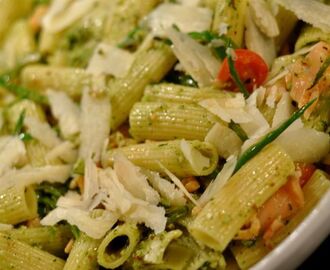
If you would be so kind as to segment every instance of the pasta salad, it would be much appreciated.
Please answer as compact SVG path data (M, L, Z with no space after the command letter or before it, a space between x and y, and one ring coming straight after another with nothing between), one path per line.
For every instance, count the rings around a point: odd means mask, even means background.
M169 269L173 270L248 269L261 260L298 227L330 190L330 23L327 19L330 9L329 1L307 0L171 0L2 0L0 4L0 161L0 269L68 270L121 269Z

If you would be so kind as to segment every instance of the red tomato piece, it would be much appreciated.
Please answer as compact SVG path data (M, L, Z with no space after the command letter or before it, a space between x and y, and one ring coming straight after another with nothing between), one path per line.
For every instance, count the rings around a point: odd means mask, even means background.
M236 70L241 80L244 84L247 90L251 93L255 86L259 86L263 84L267 78L268 72L268 67L264 60L256 53L250 50L244 49L235 49L236 58L234 64ZM228 83L231 90L235 90L237 88L231 76L228 61L226 57L220 69L218 76L219 80L224 83Z
M301 175L299 179L300 186L302 187L306 184L313 174L315 172L316 168L313 164L311 164L299 162L299 163L294 164L296 165L296 170L300 171L301 173Z

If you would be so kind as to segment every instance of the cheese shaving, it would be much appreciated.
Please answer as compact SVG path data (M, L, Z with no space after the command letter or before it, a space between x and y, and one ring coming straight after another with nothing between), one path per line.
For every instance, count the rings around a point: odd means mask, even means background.
M108 211L104 211L102 215L96 218L92 218L89 212L85 211L75 208L57 208L52 210L48 215L41 220L41 224L45 226L52 226L54 225L62 220L66 220L69 224L77 226L80 230L84 232L89 236L95 239L99 239L103 237L113 226L117 221L118 217L112 213Z
M291 130L281 134L275 142L279 144L290 156L293 160L297 162L314 163L319 161L326 156L330 149L330 136L325 133L317 131L313 129L303 127L293 130Z
M186 201L184 194L180 189L176 188L176 186L160 176L159 173L154 172L145 170L146 171L143 171L147 176L150 183L154 189L158 191L161 196L172 205L177 206L185 205Z
M23 165L26 161L26 151L24 143L17 137L15 136L4 136L6 137L2 137L2 142L0 148L0 176L7 171L13 166L18 165Z
M52 149L46 154L45 159L50 163L59 159L67 163L73 163L76 161L77 155L77 149L76 151L74 144L69 141L65 141L60 144L56 146Z
M5 231L12 230L14 228L13 225L9 224L6 224L0 223L0 232Z
M268 4L266 0L249 0L250 9L252 12L252 16L253 14L254 21L261 31L269 37L275 37L279 35L280 31L275 17L272 12L271 8Z
M24 120L24 124L27 128L27 132L34 138L38 140L47 147L52 148L60 144L61 142L56 133L50 126L47 122L43 122L38 119L38 118L34 117L26 116Z
M292 100L289 93L288 92L284 92L282 95L282 96L276 107L275 113L272 122L272 128L276 128L277 127L282 123L288 119L289 119L293 112L294 112L294 108L292 104Z
M181 5L169 3L164 3L159 6L147 16L146 20L154 36L163 37L167 37L167 33L166 30L174 25L176 25L180 30L180 31L185 33L192 32L200 32L209 30L211 26L212 20L212 12L207 8L198 7L190 5Z
M227 158L231 155L239 153L242 143L241 139L240 139L234 131L227 127L218 123L216 123L210 130L206 136L205 141L210 143L216 147L218 154L222 157Z
M197 81L200 87L204 86L208 86L212 84L215 80L220 64L219 60L213 55L210 48L202 45L185 34L179 32L172 28L169 28L167 31L168 36L173 43L172 49L174 53L183 67L193 78L193 79Z
M230 123L228 122L233 121L236 123L246 123L252 120L251 116L247 112L245 106L245 100L242 94L236 94L235 97L231 97L221 98L215 99L215 98L203 100L199 102L199 105L203 107L207 110L216 115L224 121Z
M218 174L214 181L211 182L206 189L199 199L198 202L201 206L203 206L215 196L222 188L233 174L237 161L237 157L235 156L230 156L227 160L221 171Z
M131 66L134 60L134 55L127 51L114 46L103 43L100 43L94 51L93 55L90 60L86 72L96 75L104 74L108 75L112 75L119 78L124 77L127 73Z
M135 197L156 205L159 203L160 199L159 195L149 184L147 180L146 176L141 173L139 167L136 166L131 162L122 154L118 154L114 156L114 169L118 177L118 178L125 188L127 190Z
M319 28L328 34L330 31L330 23L329 19L330 10L330 6L319 1L315 0L289 0L291 1L283 0L275 0L278 4L282 5L286 9L292 11L298 18L314 26L315 27Z
M42 23L43 28L48 32L53 33L57 33L62 31L70 26L81 18L90 11L93 6L97 3L97 0L81 0L77 1L69 0L54 0L51 5L47 13L43 18Z
M158 163L158 164L160 167L167 175L172 181L185 195L191 202L197 206L199 206L199 204L186 189L182 183L181 182L179 178L178 178L172 173L164 166L159 162Z
M0 177L0 186L7 186L5 187L14 186L28 186L34 184L39 184L45 181L52 183L63 183L69 178L71 171L71 166L67 165L48 165L46 166L33 168L31 167L27 167L17 170L12 170Z
M80 131L80 110L78 106L65 92L59 91L54 91L49 89L47 92L47 96L50 104L51 111L53 115L59 122L59 126L62 136L67 139L73 137L71 136L77 135Z
M87 87L83 89L83 94L81 104L82 111L80 140L81 140L79 152L79 156L84 159L93 157L91 158L96 162L100 160L104 143L107 139L110 132L110 124L111 106L110 101L108 96L106 92L100 93L93 93L90 88Z
M184 157L187 159L190 164L192 169L194 170L196 174L200 174L203 170L205 168L209 166L210 162L209 158L208 158L204 156L196 149L189 143L185 140L183 138L180 142L180 148L182 152Z

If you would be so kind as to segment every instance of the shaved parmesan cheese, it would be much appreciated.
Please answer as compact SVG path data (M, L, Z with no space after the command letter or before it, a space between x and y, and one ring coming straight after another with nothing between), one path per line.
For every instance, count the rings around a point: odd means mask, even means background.
M125 50L119 48L115 46L109 45L104 43L100 43L94 51L93 55L90 60L87 68L87 72L96 75L104 74L109 75L109 74L120 78L125 76L130 68L134 60L134 56L129 52Z
M180 31L185 33L192 32L200 32L209 30L211 26L212 20L212 11L207 8L196 7L191 5L190 6L184 5L186 6L169 3L163 3L148 15L146 20L148 25L151 29L152 33L156 36L161 37L166 37L167 33L166 30L174 25L176 25L180 30Z
M59 159L65 162L70 163L74 163L77 157L77 151L72 143L68 141L66 141L56 146L47 153L45 157L46 160L51 163L51 162L56 160Z
M200 2L200 0L180 0L177 2L184 6L198 6Z
M101 187L108 192L109 196L104 204L107 209L111 209L111 211L116 211L120 214L120 218L128 221L132 221L140 223L144 223L148 227L152 229L157 233L164 231L166 223L165 210L163 207L159 207L151 204L146 201L136 198L126 190L119 180L114 170L109 168L102 171L100 179Z
M228 122L233 121L236 123L246 123L252 120L251 116L248 114L245 108L246 103L243 94L236 94L235 97L227 97L215 99L215 98L203 100L199 102L199 105L203 107L207 110L216 115L224 121L230 123Z
M252 17L250 9L247 9L245 20L246 31L245 32L245 39L246 47L251 50L259 54L265 61L270 68L273 62L276 57L276 49L275 42L274 38L267 36L260 31Z
M3 138L2 142L4 143L0 146L0 175L1 175L10 169L12 166L17 165L23 165L26 161L26 151L24 143L17 137L15 136L7 136Z
M275 108L276 102L278 91L278 87L275 85L271 87L268 95L266 100L266 104L271 108Z
M24 120L24 125L26 126L28 133L32 135L32 137L40 141L41 143L50 148L54 147L60 144L61 142L56 133L47 122L43 122L38 119L38 118L34 117L26 116Z
M9 224L6 224L0 223L0 232L3 231L5 231L13 229L13 225Z
M16 186L14 185L21 186L28 186L32 184L39 184L45 181L52 183L63 183L69 178L71 171L71 166L67 165L46 165L48 166L34 168L30 167L26 167L18 170L12 170L0 177L0 186Z
M83 91L83 94L81 104L82 111L80 140L81 140L79 152L79 156L84 159L92 157L92 159L96 162L100 160L102 151L104 144L108 137L110 132L110 122L111 106L109 98L107 93L92 93L90 89L86 87Z
M196 41L191 38L187 35L179 32L172 28L169 28L167 31L168 36L173 43L172 49L177 58L189 75L193 76L193 79L197 81L200 87L205 86L211 85L214 81L217 75L220 64L219 60L214 56L209 48L200 44Z
M103 237L113 226L117 221L118 217L112 213L108 211L104 211L102 215L96 218L92 218L89 212L85 211L75 208L57 208L52 211L45 217L41 220L41 224L45 226L52 226L61 221L62 220L66 220L69 224L77 226L81 231L85 233L89 236L95 239L99 239Z
M216 147L218 154L222 157L227 158L231 155L239 153L242 143L241 139L240 139L234 131L227 127L218 123L216 123L210 130L206 136L205 141L210 143L214 145Z
M313 129L303 127L298 129L288 131L281 134L275 142L279 144L291 157L295 161L299 162L314 163L319 161L325 156L326 156L330 149L330 136L325 133L317 131Z
M84 182L84 189L83 194L82 196L84 201L92 200L90 199L97 193L99 189L98 176L98 169L95 163L94 162L91 158L86 158L85 163Z
M247 123L241 123L241 126L248 136L249 137L259 137L264 134L268 131L270 127L267 121L263 115L259 110L257 107L257 96L258 94L259 93L255 92L247 99L246 103L247 102L246 110L250 116L252 120Z
M265 97L266 92L266 88L262 86L261 86L257 88L256 88L253 93L253 94L255 93L257 97L256 98L256 106L261 106L263 104Z
M197 206L199 206L199 204L186 189L184 186L181 182L179 178L178 178L165 167L159 162L158 163L161 168L173 182L185 195L191 202Z
M275 37L279 35L279 28L275 17L272 12L271 8L268 4L266 0L249 0L250 10L252 11L252 15L255 23L263 33L267 35L269 37Z
M56 205L57 207L68 208L76 207L79 208L81 207L82 200L82 196L76 192L72 191L68 191L65 195L60 197L57 202Z
M229 27L229 25L227 23L221 22L219 26L219 32L218 30L219 35L226 35L228 31Z
M156 234L163 232L165 230L167 219L165 216L165 209L162 207L158 207L154 205L134 205L133 208L129 214L129 215L123 217L125 220L139 223L143 223L148 227L152 229Z
M71 0L54 0L51 5L46 15L43 18L42 25L46 32L56 33L60 32L67 28L82 17L91 10L93 6L97 3L97 0L81 0L77 1Z
M59 126L62 136L67 139L73 136L78 134L80 130L80 110L78 106L66 93L59 91L48 90L47 95L50 105L51 110L53 115L59 122Z
M172 205L177 206L183 205L187 202L186 201L183 191L179 189L172 183L171 183L167 180L161 177L158 173L150 171L144 171L144 172L147 176L149 181L153 188L159 192L162 197Z
M288 92L284 92L280 100L277 105L274 116L272 122L272 128L275 128L281 124L289 118L291 118L290 117L294 111L294 108L292 104L292 100L289 93Z
M198 174L202 172L204 168L208 167L210 163L210 159L204 156L196 149L189 143L185 140L183 138L180 142L180 148L182 152L184 157L187 159L190 164L192 169Z
M315 27L319 28L325 32L330 32L330 23L329 18L330 10L330 6L319 1L315 0L289 0L291 1L283 0L274 0L279 4L283 6L286 9L293 12L298 18L314 26Z
M232 175L234 171L237 161L237 157L235 156L230 156L227 160L225 164L222 169L217 176L214 181L211 182L206 189L197 202L201 205L199 206L203 206L215 196L216 196L221 189L226 183Z
M159 194L150 186L145 175L140 172L140 169L131 162L122 154L116 154L114 157L114 169L118 177L118 178L125 188L128 191L135 197L146 201L152 204L157 205L160 200Z
M100 184L101 189L109 194L109 198L107 198L104 204L107 210L118 212L122 214L126 214L131 208L134 202L134 198L132 196L124 187L119 181L117 176L114 171L110 168L105 170L101 170L99 174Z

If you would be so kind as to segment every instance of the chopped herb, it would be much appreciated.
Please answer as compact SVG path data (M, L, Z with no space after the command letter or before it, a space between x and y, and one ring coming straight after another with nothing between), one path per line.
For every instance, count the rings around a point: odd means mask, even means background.
M48 104L47 98L33 90L15 84L10 82L8 75L9 74L5 74L5 75L0 76L0 86L5 88L17 96L22 99L29 99L38 103L46 105Z
M23 131L24 122L25 116L25 110L23 110L20 114L15 126L14 131L14 135L18 135L21 140L24 141L28 141L33 139L33 138L30 134Z
M189 210L188 206L181 206L183 207L170 208L166 210L166 215L168 219L168 223L173 223L180 219L185 217L189 214Z
M322 77L327 68L330 66L330 57L328 57L324 62L317 73L313 82L312 86L309 88L313 88L318 82Z
M45 182L36 187L35 191L36 191L38 198L38 212L41 217L45 216L52 210L56 207L57 200L68 191L68 184L58 184L60 183L53 184Z
M266 146L270 143L272 142L278 137L295 121L302 116L305 111L317 100L313 99L297 111L293 113L291 117L282 124L276 129L272 131L267 134L257 143L248 148L241 156L238 160L235 168L234 173L238 171L242 166L256 155Z
M247 134L245 132L241 127L240 125L231 120L231 121L228 126L231 130L232 129L241 140L243 142L247 140L248 138Z
M191 76L179 71L173 70L165 77L165 81L169 82L186 86L195 87L195 88L199 86L198 85L197 83Z
M146 34L146 30L143 28L139 26L138 26L135 28L130 32L128 34L123 41L120 42L117 46L120 48L136 48L143 40Z
M257 240L256 239L253 239L249 240L242 240L241 243L242 245L249 248L255 245Z
M34 6L41 5L48 5L49 4L51 0L34 0L33 3Z
M74 165L73 168L73 172L74 174L83 175L84 173L84 160L82 159L78 159Z
M16 135L20 135L18 134L22 133L23 129L24 122L25 116L26 111L24 109L20 114L15 126L14 130L14 134Z
M236 70L234 61L232 57L228 52L227 54L227 58L230 72L231 76L235 83L238 87L240 92L243 94L246 99L248 98L250 94L247 90L240 78Z
M75 225L70 225L70 229L75 239L78 239L80 235L80 231L78 227Z

